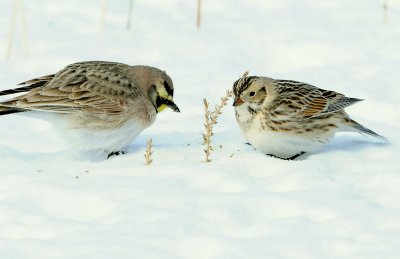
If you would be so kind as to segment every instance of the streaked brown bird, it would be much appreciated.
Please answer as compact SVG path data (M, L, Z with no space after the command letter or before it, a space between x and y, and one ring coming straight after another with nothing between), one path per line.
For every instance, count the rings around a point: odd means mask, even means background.
M305 153L315 152L332 138L338 131L353 131L366 134L386 140L385 138L351 119L344 109L349 106L362 100L360 99L347 97L342 94L332 91L321 89L305 83L289 80L276 80L268 77L252 76L245 75L234 83L233 90L235 98L233 105L235 109L236 119L243 134L249 143L262 152L269 155L284 159L292 160Z

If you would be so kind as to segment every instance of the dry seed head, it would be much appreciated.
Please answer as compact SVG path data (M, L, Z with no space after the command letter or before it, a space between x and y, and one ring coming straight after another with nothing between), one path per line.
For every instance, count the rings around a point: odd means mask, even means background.
M211 137L214 135L213 130L213 126L217 124L218 122L217 120L219 115L222 114L222 109L227 103L229 99L232 95L234 93L230 90L227 90L226 94L225 96L221 98L221 103L218 105L216 105L214 111L211 112L209 109L209 104L206 99L203 100L204 104L205 114L205 124L204 124L206 131L203 135L203 143L205 146L204 153L205 151L205 158L204 162L210 162L211 160L210 156L212 151L214 150L211 144Z
M148 139L145 152L144 156L146 161L146 165L150 165L153 161L152 157L150 156L153 154L152 147L152 139L150 139L152 138Z

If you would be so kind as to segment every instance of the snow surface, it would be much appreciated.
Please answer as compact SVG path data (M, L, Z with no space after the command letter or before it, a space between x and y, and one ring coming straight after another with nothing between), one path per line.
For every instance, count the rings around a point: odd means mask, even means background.
M0 258L320 258L400 258L400 122L398 114L400 110L400 1L389 1L388 24L383 24L382 0L324 1L317 0L219 1L203 1L202 29L195 29L195 1L134 0L131 30L125 30L128 1L109 1L103 30L100 22L102 1L24 1L30 51L24 49L21 17L18 13L11 60L5 61L13 1L0 0L0 89L12 88L19 82L39 76L54 73L69 63L87 60L105 60L156 66L165 70L173 78L176 90L175 99L181 110L181 114L168 111L159 114L155 124L138 137L126 155L98 162L72 156L73 151L66 150L62 140L47 122L18 115L1 116L0 124ZM356 134L339 134L324 150L301 161L284 161L265 156L246 145L235 122L233 108L226 106L215 129L213 162L202 164L203 97L214 104L246 69L252 74L302 81L366 100L347 109L353 118L389 139L390 145ZM154 138L154 163L150 167L144 164L144 151L147 138Z

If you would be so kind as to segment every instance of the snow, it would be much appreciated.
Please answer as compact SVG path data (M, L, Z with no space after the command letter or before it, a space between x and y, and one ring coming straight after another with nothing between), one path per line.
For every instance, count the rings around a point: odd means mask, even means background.
M128 1L108 1L107 16L102 29L100 22L102 1L24 1L30 50L24 48L22 19L18 13L11 59L5 60L13 2L0 0L0 89L11 88L25 80L55 72L70 63L87 60L108 60L132 64L145 64L165 69L174 81L176 102L182 113L161 112L153 126L142 133L131 145L128 154L107 160L93 162L66 149L62 139L48 122L24 116L10 115L0 117L0 258L312 258L400 258L400 164L398 160L400 137L399 103L400 29L400 2L389 1L388 24L384 25L382 1L325 1L311 0L227 1L203 1L202 29L195 29L195 1L134 1L131 30L125 30ZM215 129L213 161L205 164L201 135L203 131L203 98L207 98L213 106L232 84L246 69L252 74L306 82L366 100L346 109L354 119L389 139L391 144L353 133L339 134L324 150L301 161L284 161L265 156L246 145L235 121L233 107L226 106ZM144 152L147 138L153 138L154 164L145 166Z

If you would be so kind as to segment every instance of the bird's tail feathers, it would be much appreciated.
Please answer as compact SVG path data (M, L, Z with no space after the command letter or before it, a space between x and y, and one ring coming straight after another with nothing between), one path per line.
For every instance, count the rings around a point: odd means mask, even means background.
M348 129L350 130L358 132L362 134L366 134L380 139L384 141L385 142L389 142L386 138L379 134L371 130L357 122L351 119L348 119L348 126L352 129Z
M17 88L9 89L1 91L0 92L0 96L13 94L26 92L32 89L33 89L33 87L29 85L30 86L25 86Z
M27 92L38 87L44 86L46 84L51 80L52 80L55 75L53 73L52 75L48 75L37 78L23 82L17 85L21 86L21 87L10 89L8 89L0 91L0 96L14 94Z
M0 116L3 115L11 114L16 113L22 112L26 111L26 110L18 108L13 107L3 106L0 103Z

